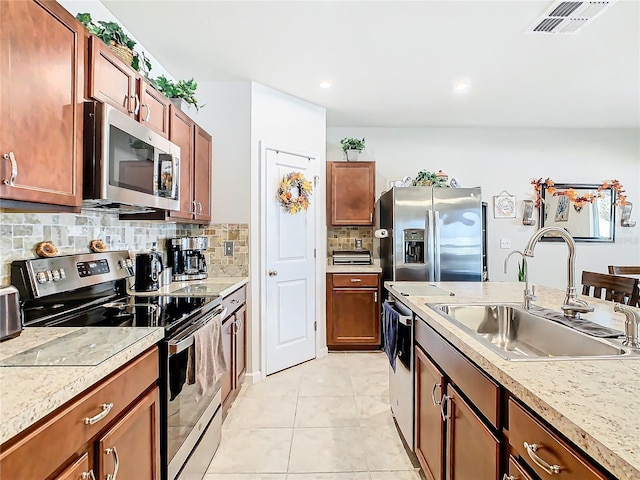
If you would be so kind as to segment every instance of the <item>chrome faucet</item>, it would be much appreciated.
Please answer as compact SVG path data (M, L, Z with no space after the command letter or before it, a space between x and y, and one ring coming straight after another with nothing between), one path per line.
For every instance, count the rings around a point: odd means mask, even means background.
M537 300L537 297L535 295L535 286L532 285L530 290L529 286L527 262L525 254L522 251L514 250L509 253L505 259L504 264L504 273L507 274L507 267L508 261L511 256L516 253L522 256L523 260L524 279L525 283L524 298L524 303L523 305L526 310L529 310L531 306L531 302Z
M621 345L626 346L636 349L640 349L640 343L638 337L638 333L640 322L640 315L635 312L634 310L627 306L622 304L616 303L614 306L614 311L624 314L626 318L625 323L625 339Z
M523 253L525 256L532 257L534 256L533 252L534 248L542 236L548 233L555 233L565 241L569 249L567 268L567 285L565 298L561 308L566 318L580 319L580 313L592 312L595 309L585 301L578 298L576 293L575 284L575 243L571 235L564 229L557 227L544 227L537 230L529 240L527 245Z

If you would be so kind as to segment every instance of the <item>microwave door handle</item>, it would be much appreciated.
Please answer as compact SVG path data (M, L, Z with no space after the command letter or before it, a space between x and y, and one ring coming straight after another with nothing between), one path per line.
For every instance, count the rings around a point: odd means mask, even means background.
M176 354L181 352L193 345L194 341L194 333L202 328L215 318L219 316L225 317L227 311L227 307L219 307L213 311L210 317L204 322L198 325L196 329L192 331L185 337L180 336L170 341L169 342L169 354Z

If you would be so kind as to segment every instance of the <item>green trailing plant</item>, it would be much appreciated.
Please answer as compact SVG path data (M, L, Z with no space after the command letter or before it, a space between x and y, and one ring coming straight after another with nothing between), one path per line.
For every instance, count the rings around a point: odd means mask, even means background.
M108 45L112 42L118 45L124 46L130 49L133 55L131 67L137 71L142 72L147 79L152 66L148 58L142 53L138 53L134 48L136 44L123 30L121 26L115 22L98 21L94 23L93 19L89 13L78 13L75 18L80 21L90 33L101 39L104 43Z
M345 138L340 141L343 151L345 152L348 150L358 150L358 152L362 152L365 148L365 138L362 138L362 140L354 138Z
M424 170L421 170L412 181L412 186L423 186L446 187L450 187L447 183L447 177L441 176L439 177L436 173Z
M525 280L527 272L527 265L525 259L522 259L518 264L518 280L519 282L523 282Z
M163 74L161 76L155 79L153 83L159 91L169 98L179 98L183 99L188 103L196 108L196 112L201 108L195 96L195 92L197 88L197 83L193 78L189 80L182 80L175 82L166 78Z

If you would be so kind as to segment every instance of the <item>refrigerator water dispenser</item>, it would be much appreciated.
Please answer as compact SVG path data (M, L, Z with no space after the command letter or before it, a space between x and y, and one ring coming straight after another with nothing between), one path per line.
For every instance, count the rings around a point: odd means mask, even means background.
M404 264L424 264L424 229L406 229L403 231L404 239Z

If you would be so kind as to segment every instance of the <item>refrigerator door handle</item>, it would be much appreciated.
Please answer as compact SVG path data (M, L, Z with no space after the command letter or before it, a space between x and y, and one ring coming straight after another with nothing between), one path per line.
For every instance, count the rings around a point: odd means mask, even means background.
M434 233L434 212L431 210L427 210L425 222L425 260L427 272L427 281L435 281L435 275L436 271L434 270L436 254L435 256Z
M434 281L441 281L441 271L440 258L441 254L440 249L440 230L439 211L433 211L433 242L434 258Z

